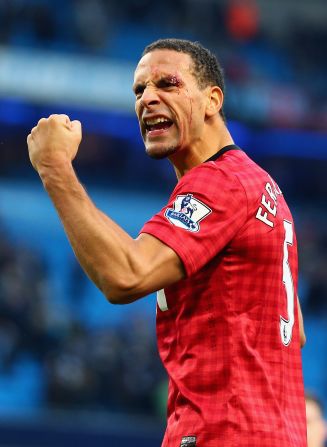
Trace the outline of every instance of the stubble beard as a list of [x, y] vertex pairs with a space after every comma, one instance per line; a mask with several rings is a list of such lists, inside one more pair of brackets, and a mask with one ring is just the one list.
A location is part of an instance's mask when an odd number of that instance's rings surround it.
[[169, 147], [155, 148], [149, 148], [145, 147], [146, 154], [151, 158], [154, 159], [158, 160], [163, 159], [168, 157], [176, 152], [177, 148], [176, 146], [167, 146]]

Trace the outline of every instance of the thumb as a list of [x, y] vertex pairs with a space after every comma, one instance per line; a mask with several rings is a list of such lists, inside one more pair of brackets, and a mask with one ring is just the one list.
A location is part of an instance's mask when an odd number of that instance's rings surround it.
[[82, 137], [82, 129], [81, 122], [77, 120], [73, 120], [70, 125], [71, 132], [73, 133], [75, 141], [76, 141], [78, 145], [81, 143]]

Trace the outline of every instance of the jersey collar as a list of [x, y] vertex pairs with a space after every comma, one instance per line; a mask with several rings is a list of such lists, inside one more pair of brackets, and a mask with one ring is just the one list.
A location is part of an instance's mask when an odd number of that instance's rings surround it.
[[219, 150], [218, 152], [209, 158], [210, 159], [205, 160], [205, 162], [211, 161], [215, 161], [216, 160], [221, 156], [227, 152], [231, 150], [241, 150], [241, 148], [234, 144], [230, 144], [232, 145], [228, 145]]

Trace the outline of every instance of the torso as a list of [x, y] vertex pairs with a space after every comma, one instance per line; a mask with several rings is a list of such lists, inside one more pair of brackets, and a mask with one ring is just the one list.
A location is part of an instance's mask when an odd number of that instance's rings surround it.
[[150, 232], [173, 248], [184, 262], [188, 277], [161, 292], [161, 302], [166, 306], [157, 309], [157, 332], [160, 355], [169, 375], [168, 424], [163, 447], [180, 447], [183, 438], [190, 440], [189, 446], [193, 447], [191, 436], [196, 438], [196, 446], [215, 447], [219, 446], [302, 447], [306, 445], [303, 387], [296, 302], [297, 272], [297, 248], [292, 216], [278, 187], [270, 177], [241, 151], [232, 150], [195, 168], [180, 181], [172, 195], [168, 208], [172, 208], [176, 197], [191, 193], [196, 201], [205, 205], [212, 211], [199, 222], [199, 229], [192, 231], [177, 227], [164, 216], [166, 208], [145, 225], [144, 231]]

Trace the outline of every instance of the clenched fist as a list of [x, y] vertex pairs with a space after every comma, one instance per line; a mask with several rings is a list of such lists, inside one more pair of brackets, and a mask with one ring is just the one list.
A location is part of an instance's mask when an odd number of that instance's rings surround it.
[[76, 156], [82, 136], [81, 124], [78, 120], [71, 121], [67, 115], [54, 115], [49, 115], [49, 118], [44, 118], [40, 119], [36, 127], [33, 128], [27, 138], [28, 147], [30, 160], [34, 168], [38, 171], [43, 167], [51, 168], [52, 165], [64, 162], [71, 162]]

